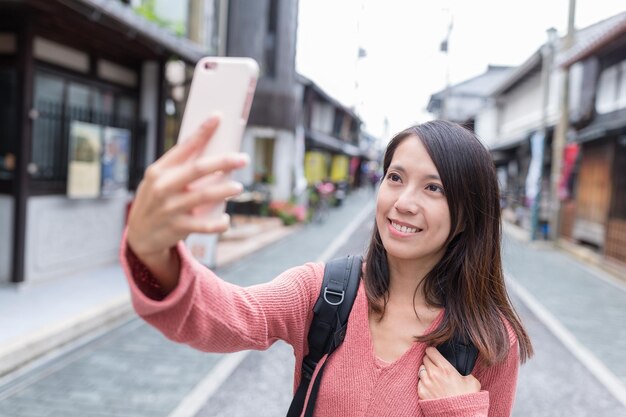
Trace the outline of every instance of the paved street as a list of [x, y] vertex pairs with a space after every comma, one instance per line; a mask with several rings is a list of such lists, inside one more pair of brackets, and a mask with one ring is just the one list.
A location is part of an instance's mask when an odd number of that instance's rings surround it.
[[[139, 320], [135, 319], [73, 351], [0, 387], [0, 417], [84, 416], [89, 417], [110, 417], [168, 416], [176, 410], [178, 417], [249, 416], [285, 416], [291, 397], [294, 360], [290, 347], [279, 341], [266, 352], [250, 352], [231, 373], [226, 373], [223, 384], [211, 384], [211, 378], [219, 379], [215, 371], [229, 360], [227, 356], [201, 353], [170, 342]], [[537, 355], [521, 369], [514, 416], [559, 417], [626, 416], [626, 409], [513, 293], [514, 302], [531, 334]], [[555, 315], [564, 316], [567, 328], [578, 337], [612, 369], [621, 370], [616, 364], [618, 353], [592, 344], [567, 319], [568, 308], [574, 313], [581, 332], [591, 332], [597, 340], [604, 337], [599, 323], [611, 323], [615, 314], [624, 314], [624, 303], [618, 308], [619, 297], [626, 297], [615, 286], [608, 292], [588, 277], [593, 271], [580, 267], [569, 257], [542, 247], [530, 246], [507, 238], [505, 246], [506, 270]], [[362, 192], [351, 195], [345, 206], [334, 210], [324, 225], [312, 225], [218, 272], [224, 279], [244, 285], [265, 281], [291, 266], [318, 259], [336, 248], [333, 256], [362, 252], [369, 238], [371, 220], [365, 220], [343, 244], [336, 246], [336, 237], [359, 216], [372, 208], [372, 193]], [[213, 395], [196, 398], [197, 407], [177, 408], [196, 386], [207, 382], [213, 387], [206, 390]], [[603, 308], [581, 308], [585, 294], [597, 295], [591, 291], [602, 291]], [[558, 274], [569, 281], [569, 286], [555, 278]], [[570, 294], [579, 294], [580, 300], [571, 298]], [[613, 306], [605, 317], [606, 306]]]
[[[521, 368], [513, 417], [626, 417], [626, 408], [615, 399], [606, 389], [535, 316], [513, 292], [513, 301], [531, 336], [537, 354]], [[214, 394], [196, 417], [254, 416], [284, 416], [291, 400], [290, 392], [294, 362], [290, 346], [278, 343], [267, 352], [252, 352], [242, 363], [220, 390]], [[514, 242], [509, 237], [505, 245], [505, 258], [507, 270], [512, 268], [514, 253], [521, 262], [515, 263], [518, 281], [528, 276], [523, 267], [535, 251], [545, 252], [545, 248], [525, 249], [524, 245]], [[361, 244], [369, 238], [369, 226], [365, 223], [338, 252], [336, 256], [358, 252]], [[597, 325], [596, 316], [590, 314], [586, 318], [590, 326]], [[534, 274], [541, 265], [534, 264], [527, 272]], [[561, 254], [563, 262], [570, 264], [574, 261]], [[547, 277], [548, 271], [543, 272]]]
[[[111, 417], [168, 416], [180, 402], [209, 372], [223, 355], [205, 354], [169, 341], [137, 318], [128, 323], [81, 347], [14, 380], [9, 379], [0, 384], [0, 417]], [[354, 218], [357, 213], [367, 210], [374, 194], [365, 190], [358, 193], [353, 193], [343, 206], [332, 210], [332, 214], [323, 225], [311, 225], [250, 257], [218, 272], [223, 279], [242, 285], [248, 285], [269, 280], [287, 268], [318, 259], [328, 248], [333, 240]]]

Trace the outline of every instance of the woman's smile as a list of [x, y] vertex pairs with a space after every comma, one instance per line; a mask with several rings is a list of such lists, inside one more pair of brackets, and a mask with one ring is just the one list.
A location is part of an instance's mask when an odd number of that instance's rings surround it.
[[390, 231], [393, 236], [402, 237], [410, 237], [415, 235], [422, 231], [423, 229], [418, 228], [408, 224], [400, 222], [395, 220], [389, 219], [389, 223]]

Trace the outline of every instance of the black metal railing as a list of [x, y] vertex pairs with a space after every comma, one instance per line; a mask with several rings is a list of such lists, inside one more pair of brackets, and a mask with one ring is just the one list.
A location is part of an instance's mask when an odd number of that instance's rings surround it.
[[77, 121], [118, 128], [128, 129], [131, 133], [129, 154], [129, 188], [134, 189], [142, 177], [145, 168], [146, 144], [146, 122], [140, 122], [135, 119], [104, 112], [97, 112], [83, 107], [63, 106], [62, 104], [40, 101], [32, 115], [34, 120], [33, 127], [31, 162], [29, 166], [29, 172], [34, 182], [45, 183], [52, 189], [64, 188], [67, 180], [69, 149], [69, 141], [72, 122]]

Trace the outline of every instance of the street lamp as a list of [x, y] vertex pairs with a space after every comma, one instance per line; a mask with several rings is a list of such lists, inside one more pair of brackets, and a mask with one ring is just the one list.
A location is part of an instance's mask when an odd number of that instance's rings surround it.
[[448, 118], [448, 111], [450, 91], [450, 66], [449, 47], [449, 43], [450, 37], [453, 27], [453, 16], [450, 10], [444, 8], [444, 11], [448, 11], [450, 14], [450, 18], [447, 31], [446, 36], [440, 45], [440, 51], [446, 54], [446, 63], [445, 84], [444, 97], [442, 103], [441, 109], [440, 118], [444, 120]]

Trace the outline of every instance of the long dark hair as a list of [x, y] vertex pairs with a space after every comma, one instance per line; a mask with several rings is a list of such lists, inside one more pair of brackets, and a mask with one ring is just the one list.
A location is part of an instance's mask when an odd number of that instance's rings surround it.
[[[436, 346], [454, 335], [469, 338], [479, 350], [487, 366], [501, 361], [508, 355], [509, 339], [503, 317], [509, 322], [518, 339], [522, 364], [534, 353], [530, 339], [511, 303], [506, 290], [501, 261], [501, 222], [498, 184], [494, 164], [490, 154], [474, 133], [457, 124], [445, 121], [432, 121], [403, 130], [391, 140], [384, 155], [383, 165], [384, 179], [395, 152], [399, 145], [409, 137], [416, 137], [422, 142], [435, 165], [443, 184], [451, 218], [451, 230], [446, 242], [446, 250], [442, 258], [424, 278], [421, 285], [428, 305], [445, 308], [444, 319], [434, 331], [415, 339]], [[386, 252], [378, 230], [375, 226], [366, 256], [365, 286], [370, 307], [382, 317], [385, 312], [389, 286], [389, 271]]]

